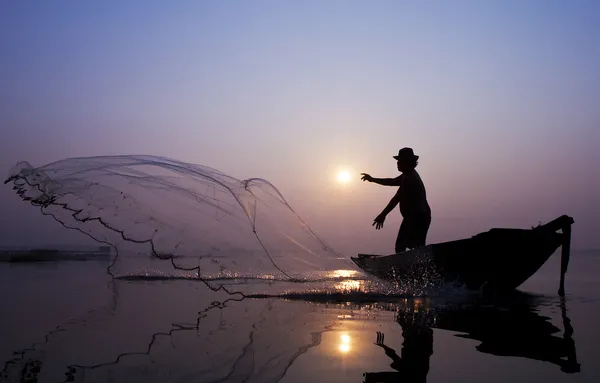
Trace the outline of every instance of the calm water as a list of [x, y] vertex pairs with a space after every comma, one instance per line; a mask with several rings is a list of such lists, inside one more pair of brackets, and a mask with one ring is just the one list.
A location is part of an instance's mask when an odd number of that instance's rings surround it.
[[[481, 382], [600, 382], [600, 369], [596, 357], [600, 350], [600, 252], [573, 252], [567, 280], [567, 297], [562, 301], [557, 295], [560, 256], [556, 255], [514, 295], [492, 301], [484, 300], [480, 295], [461, 291], [446, 291], [431, 297], [394, 297], [354, 294], [346, 299], [328, 300], [326, 295], [318, 292], [306, 293], [307, 286], [248, 282], [247, 288], [300, 292], [298, 299], [270, 298], [239, 298], [209, 291], [202, 283], [186, 280], [111, 280], [105, 273], [106, 264], [99, 261], [22, 264], [0, 264], [0, 360], [3, 368], [2, 381], [19, 382], [324, 382], [451, 382], [458, 381]], [[365, 283], [359, 280], [339, 280], [318, 288], [329, 292]], [[376, 345], [378, 332], [384, 335]]]

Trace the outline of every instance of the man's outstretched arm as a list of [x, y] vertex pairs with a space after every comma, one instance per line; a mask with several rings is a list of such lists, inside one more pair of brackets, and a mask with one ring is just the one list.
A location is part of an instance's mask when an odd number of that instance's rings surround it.
[[394, 363], [398, 364], [402, 362], [402, 360], [400, 356], [398, 356], [395, 350], [389, 347], [384, 344], [384, 333], [380, 332], [377, 332], [377, 339], [375, 343], [378, 346], [382, 347], [385, 351], [385, 353], [388, 357], [392, 359]]
[[400, 186], [401, 182], [401, 178], [400, 176], [395, 178], [377, 178], [373, 177], [366, 173], [361, 173], [362, 177], [360, 178], [364, 181], [372, 182], [385, 186]]
[[382, 215], [387, 216], [398, 204], [400, 199], [398, 194], [395, 194], [391, 199], [388, 204], [384, 209], [381, 214]]
[[382, 227], [386, 217], [396, 206], [399, 202], [399, 197], [397, 192], [392, 198], [388, 204], [384, 209], [374, 220], [373, 224], [378, 231], [381, 227]]

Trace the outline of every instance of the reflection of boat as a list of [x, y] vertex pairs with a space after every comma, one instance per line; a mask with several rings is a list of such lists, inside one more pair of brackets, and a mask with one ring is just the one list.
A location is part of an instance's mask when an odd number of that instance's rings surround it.
[[414, 381], [425, 382], [429, 367], [430, 357], [433, 353], [433, 335], [425, 329], [441, 329], [459, 333], [457, 337], [475, 340], [482, 342], [475, 348], [482, 353], [500, 356], [519, 357], [556, 364], [564, 373], [575, 373], [580, 371], [580, 365], [577, 360], [573, 331], [567, 312], [565, 301], [562, 297], [560, 303], [564, 332], [562, 337], [555, 335], [561, 330], [550, 322], [550, 318], [539, 315], [535, 310], [539, 302], [535, 296], [521, 293], [513, 293], [504, 300], [495, 299], [491, 301], [480, 300], [457, 304], [442, 302], [437, 305], [430, 300], [418, 298], [405, 299], [399, 303], [397, 310], [397, 321], [402, 326], [404, 342], [400, 357], [389, 347], [379, 344], [392, 361], [390, 366], [397, 371], [371, 372], [364, 373], [365, 383], [380, 383], [402, 381]]
[[564, 215], [546, 224], [530, 229], [513, 229], [495, 228], [467, 239], [435, 244], [401, 253], [384, 256], [380, 256], [360, 254], [352, 259], [363, 270], [385, 279], [399, 281], [420, 278], [424, 275], [433, 275], [449, 282], [460, 282], [472, 289], [480, 289], [483, 285], [487, 289], [498, 291], [514, 290], [537, 271], [562, 244], [561, 281], [559, 294], [564, 294], [564, 277], [569, 259], [571, 224], [575, 221], [570, 217]]
[[568, 373], [579, 372], [580, 366], [577, 361], [574, 339], [572, 339], [573, 329], [570, 324], [564, 299], [561, 299], [561, 310], [564, 332], [562, 337], [554, 335], [561, 330], [550, 322], [550, 318], [539, 315], [535, 310], [535, 299], [528, 295], [517, 296], [511, 297], [512, 301], [506, 304], [495, 302], [487, 304], [476, 304], [449, 310], [437, 311], [435, 322], [431, 327], [462, 333], [459, 337], [476, 340], [482, 342], [476, 347], [479, 352], [500, 356], [520, 357], [552, 363], [560, 366], [561, 371]]

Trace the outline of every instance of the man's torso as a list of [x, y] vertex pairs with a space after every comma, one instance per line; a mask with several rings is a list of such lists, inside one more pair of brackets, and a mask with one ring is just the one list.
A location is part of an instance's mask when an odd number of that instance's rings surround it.
[[400, 200], [400, 210], [403, 217], [408, 217], [418, 215], [424, 215], [431, 216], [431, 211], [427, 201], [425, 187], [419, 175], [416, 170], [403, 173], [399, 178], [401, 180], [399, 189], [397, 193]]

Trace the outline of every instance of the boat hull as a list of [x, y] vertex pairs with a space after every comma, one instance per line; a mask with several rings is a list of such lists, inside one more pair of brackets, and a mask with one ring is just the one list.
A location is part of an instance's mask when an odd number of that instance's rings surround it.
[[499, 290], [513, 290], [522, 284], [536, 272], [563, 243], [563, 234], [542, 227], [529, 230], [517, 229], [493, 229], [470, 238], [454, 241], [435, 244], [405, 252], [386, 256], [359, 256], [352, 259], [359, 267], [367, 272], [387, 280], [398, 281], [414, 279], [419, 275], [435, 273], [435, 277], [447, 282], [461, 283], [472, 289], [478, 289], [484, 286], [488, 289]]

